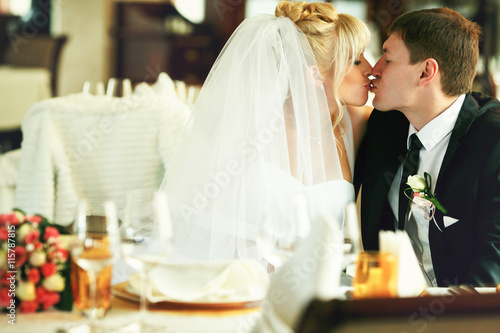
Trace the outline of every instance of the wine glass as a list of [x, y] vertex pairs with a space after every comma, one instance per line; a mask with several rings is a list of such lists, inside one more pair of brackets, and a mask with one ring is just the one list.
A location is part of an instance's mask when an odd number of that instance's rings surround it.
[[172, 247], [172, 228], [166, 194], [163, 192], [145, 189], [131, 191], [127, 195], [124, 220], [120, 230], [121, 242], [121, 249], [124, 260], [138, 272], [141, 280], [139, 321], [132, 325], [139, 325], [140, 332], [151, 331], [163, 331], [164, 328], [153, 326], [146, 322], [147, 311], [147, 298], [151, 291], [149, 271], [156, 266], [167, 263]]
[[[107, 310], [107, 306], [102, 303], [109, 303], [109, 299], [97, 302], [97, 278], [104, 270], [109, 270], [109, 277], [107, 286], [99, 284], [99, 295], [105, 297], [109, 297], [109, 289], [107, 292], [103, 289], [109, 288], [109, 284], [111, 271], [111, 265], [117, 261], [120, 253], [118, 223], [115, 205], [111, 202], [106, 202], [104, 206], [104, 219], [88, 216], [87, 205], [83, 200], [78, 206], [77, 217], [73, 227], [74, 240], [72, 244], [71, 251], [72, 259], [77, 266], [75, 275], [78, 293], [75, 296], [75, 304], [81, 309], [82, 313], [90, 319], [90, 331], [97, 331], [96, 320], [102, 318]], [[85, 283], [88, 277], [88, 296]]]
[[344, 234], [343, 255], [343, 261], [342, 266], [343, 270], [347, 270], [348, 275], [354, 274], [355, 264], [357, 260], [358, 256], [362, 251], [361, 239], [360, 232], [360, 228], [358, 220], [357, 208], [355, 202], [351, 202], [346, 205], [345, 212]]
[[301, 194], [296, 196], [295, 201], [295, 209], [290, 213], [289, 207], [283, 207], [276, 200], [268, 199], [267, 204], [266, 213], [261, 228], [258, 240], [259, 241], [263, 256], [276, 270], [293, 255], [297, 247], [300, 243], [310, 232], [310, 221], [307, 209], [307, 200], [305, 196]]

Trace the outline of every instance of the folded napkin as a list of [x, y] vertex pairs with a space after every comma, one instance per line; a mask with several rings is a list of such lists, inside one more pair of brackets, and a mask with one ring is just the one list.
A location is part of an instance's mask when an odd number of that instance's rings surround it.
[[[201, 303], [223, 303], [255, 301], [264, 299], [269, 284], [269, 280], [266, 270], [255, 260], [239, 260], [238, 261], [210, 262], [196, 262], [174, 263], [158, 266], [151, 270], [150, 275], [151, 291], [147, 298], [151, 302], [171, 301]], [[140, 289], [141, 281], [137, 273], [130, 277], [129, 285], [137, 294]]]
[[398, 297], [412, 297], [420, 295], [427, 287], [427, 283], [423, 274], [412, 246], [411, 241], [406, 232], [399, 230], [395, 232], [391, 231], [379, 231], [379, 247], [381, 252], [386, 252], [394, 254], [398, 257]]
[[330, 299], [336, 297], [341, 293], [340, 287], [340, 279], [342, 267], [343, 245], [343, 235], [340, 230], [338, 222], [327, 214], [322, 214], [313, 222], [310, 234], [301, 242], [294, 255], [279, 269], [272, 279], [269, 290], [263, 305], [263, 318], [256, 326], [253, 332], [292, 332], [303, 311], [313, 298]]

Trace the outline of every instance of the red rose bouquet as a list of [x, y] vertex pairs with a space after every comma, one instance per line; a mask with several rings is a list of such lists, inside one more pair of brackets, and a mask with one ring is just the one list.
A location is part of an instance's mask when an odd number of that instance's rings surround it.
[[34, 312], [40, 310], [46, 310], [56, 305], [61, 309], [70, 310], [72, 301], [68, 280], [69, 272], [68, 250], [64, 243], [58, 227], [49, 224], [47, 220], [40, 216], [28, 216], [19, 211], [13, 213], [0, 215], [0, 308], [11, 313], [18, 312]]

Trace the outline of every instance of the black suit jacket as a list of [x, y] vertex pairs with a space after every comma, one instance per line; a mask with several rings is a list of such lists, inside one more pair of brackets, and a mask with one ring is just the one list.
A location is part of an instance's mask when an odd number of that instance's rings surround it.
[[[443, 233], [431, 222], [429, 229], [429, 239], [433, 265], [439, 286], [443, 286], [470, 283], [476, 285], [490, 285], [500, 283], [500, 101], [477, 93], [467, 94], [453, 131], [438, 177], [435, 190], [436, 197], [448, 211], [447, 216], [460, 220], [445, 229], [443, 221], [443, 212], [436, 211], [435, 218]], [[397, 171], [404, 158], [409, 124], [405, 116], [398, 111], [383, 112], [374, 110], [369, 120], [367, 132], [357, 157], [354, 182], [357, 190], [362, 184], [361, 197], [361, 216], [362, 238], [365, 249], [378, 249], [378, 230], [394, 230], [394, 216], [387, 200], [388, 192]]]

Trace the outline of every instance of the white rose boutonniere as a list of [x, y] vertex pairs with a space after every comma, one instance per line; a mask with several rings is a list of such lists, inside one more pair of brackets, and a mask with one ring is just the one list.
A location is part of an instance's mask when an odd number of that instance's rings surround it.
[[409, 176], [407, 181], [408, 189], [413, 191], [413, 198], [407, 195], [405, 189], [405, 195], [414, 202], [420, 206], [428, 206], [432, 211], [434, 207], [436, 208], [445, 214], [447, 214], [447, 210], [443, 206], [437, 199], [434, 193], [431, 192], [431, 186], [432, 182], [431, 175], [425, 172], [423, 178], [417, 175]]
[[411, 189], [415, 192], [415, 191], [420, 192], [424, 192], [427, 186], [425, 179], [417, 175], [413, 175], [415, 176], [409, 176], [407, 181], [407, 185], [409, 185]]

